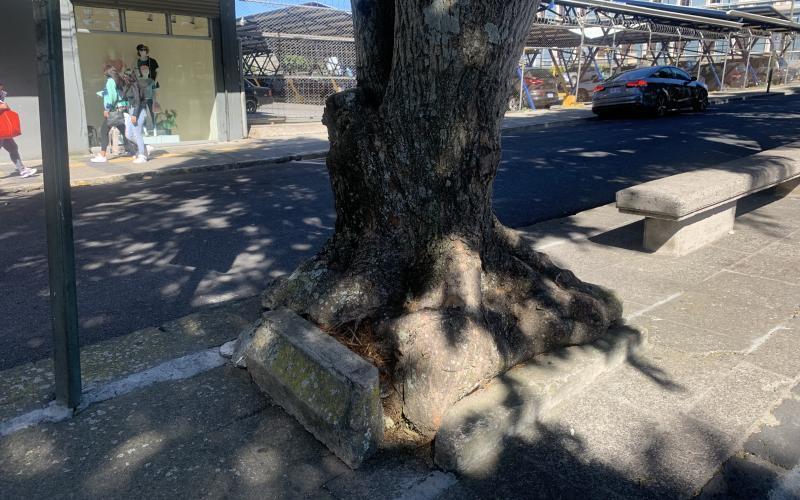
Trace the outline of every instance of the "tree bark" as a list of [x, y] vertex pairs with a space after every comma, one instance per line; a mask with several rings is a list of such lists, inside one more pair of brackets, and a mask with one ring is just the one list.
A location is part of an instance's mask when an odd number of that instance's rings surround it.
[[330, 151], [327, 161], [337, 212], [335, 233], [319, 254], [299, 267], [289, 278], [273, 285], [265, 293], [266, 308], [287, 307], [330, 329], [370, 321], [391, 358], [391, 375], [402, 400], [404, 416], [424, 435], [433, 435], [448, 407], [479, 385], [516, 364], [556, 347], [592, 341], [620, 316], [620, 304], [609, 292], [582, 282], [528, 247], [516, 232], [502, 226], [492, 214], [492, 187], [501, 157], [500, 132], [512, 76], [539, 2], [527, 0], [352, 0], [358, 62], [358, 87], [329, 97], [323, 121], [329, 129]]

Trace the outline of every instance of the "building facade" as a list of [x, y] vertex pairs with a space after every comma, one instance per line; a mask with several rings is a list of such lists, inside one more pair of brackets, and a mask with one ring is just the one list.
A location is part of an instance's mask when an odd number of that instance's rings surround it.
[[[150, 59], [155, 75], [146, 143], [157, 144], [227, 141], [246, 137], [247, 129], [242, 89], [240, 54], [233, 0], [60, 0], [62, 16], [62, 37], [70, 154], [86, 154], [99, 140], [98, 133], [103, 120], [102, 98], [98, 94], [106, 83], [102, 68], [107, 64], [137, 72], [141, 62]], [[5, 84], [9, 103], [20, 115], [24, 134], [17, 139], [24, 158], [40, 158], [40, 149], [35, 27], [31, 0], [3, 0], [3, 14], [0, 19], [0, 81]], [[148, 56], [142, 59], [137, 49], [140, 45], [148, 47]]]

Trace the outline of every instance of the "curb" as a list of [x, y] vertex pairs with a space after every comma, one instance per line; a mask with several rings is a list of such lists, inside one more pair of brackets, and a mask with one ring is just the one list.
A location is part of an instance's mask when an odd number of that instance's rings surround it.
[[736, 96], [736, 95], [725, 97], [713, 97], [709, 99], [709, 103], [718, 105], [730, 103], [731, 102], [742, 101], [772, 97], [783, 96], [788, 94], [784, 91], [774, 91], [767, 93], [767, 92], [755, 94]]
[[[193, 313], [155, 327], [146, 328], [81, 347], [81, 356], [84, 400], [78, 411], [82, 411], [89, 405], [129, 391], [135, 382], [158, 381], [162, 374], [175, 372], [175, 366], [183, 366], [180, 372], [192, 374], [193, 366], [213, 369], [218, 361], [219, 346], [235, 338], [262, 314], [260, 294], [206, 307]], [[0, 376], [8, 388], [0, 394], [0, 436], [57, 417], [61, 418], [65, 414], [50, 406], [55, 387], [52, 358], [44, 358], [0, 371]]]
[[[177, 167], [124, 174], [118, 174], [84, 180], [74, 180], [69, 183], [72, 188], [93, 186], [116, 183], [126, 181], [146, 180], [150, 178], [184, 174], [216, 171], [235, 170], [261, 165], [286, 163], [290, 162], [323, 158], [327, 157], [328, 150], [318, 150], [304, 153], [259, 159], [236, 161], [228, 163], [183, 167]], [[43, 184], [38, 183], [5, 188], [0, 186], [0, 194], [10, 194], [39, 191], [43, 191]]]

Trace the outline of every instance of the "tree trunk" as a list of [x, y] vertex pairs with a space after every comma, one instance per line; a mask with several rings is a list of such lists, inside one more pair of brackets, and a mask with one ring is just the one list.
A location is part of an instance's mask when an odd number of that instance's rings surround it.
[[517, 233], [502, 226], [492, 214], [492, 187], [501, 156], [500, 133], [512, 76], [539, 2], [526, 0], [352, 0], [358, 61], [358, 87], [329, 97], [324, 118], [331, 140], [327, 162], [338, 215], [334, 235], [319, 254], [299, 267], [288, 279], [273, 284], [264, 295], [266, 308], [288, 307], [322, 326], [333, 329], [368, 323], [375, 326], [381, 348], [391, 360], [390, 374], [401, 398], [404, 416], [424, 435], [433, 435], [445, 410], [475, 387], [516, 364], [555, 347], [592, 341], [620, 317], [620, 304], [612, 295], [551, 264], [547, 257], [532, 251]]

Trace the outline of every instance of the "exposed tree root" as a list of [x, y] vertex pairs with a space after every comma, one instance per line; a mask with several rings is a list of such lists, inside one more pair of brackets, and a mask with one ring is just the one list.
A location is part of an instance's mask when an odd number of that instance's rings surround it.
[[[444, 238], [426, 246], [425, 252], [417, 252], [412, 260], [400, 261], [395, 253], [383, 260], [381, 252], [359, 253], [345, 264], [328, 260], [334, 253], [329, 249], [299, 268], [292, 276], [274, 285], [265, 295], [266, 308], [288, 307], [331, 332], [352, 349], [377, 364], [402, 399], [403, 414], [424, 437], [434, 435], [446, 410], [475, 388], [517, 364], [559, 347], [590, 342], [604, 333], [621, 315], [621, 303], [606, 289], [580, 281], [573, 273], [555, 266], [546, 255], [534, 251], [517, 233], [494, 222], [494, 232], [477, 245], [461, 237]], [[387, 262], [403, 262], [402, 267], [385, 266]]]

